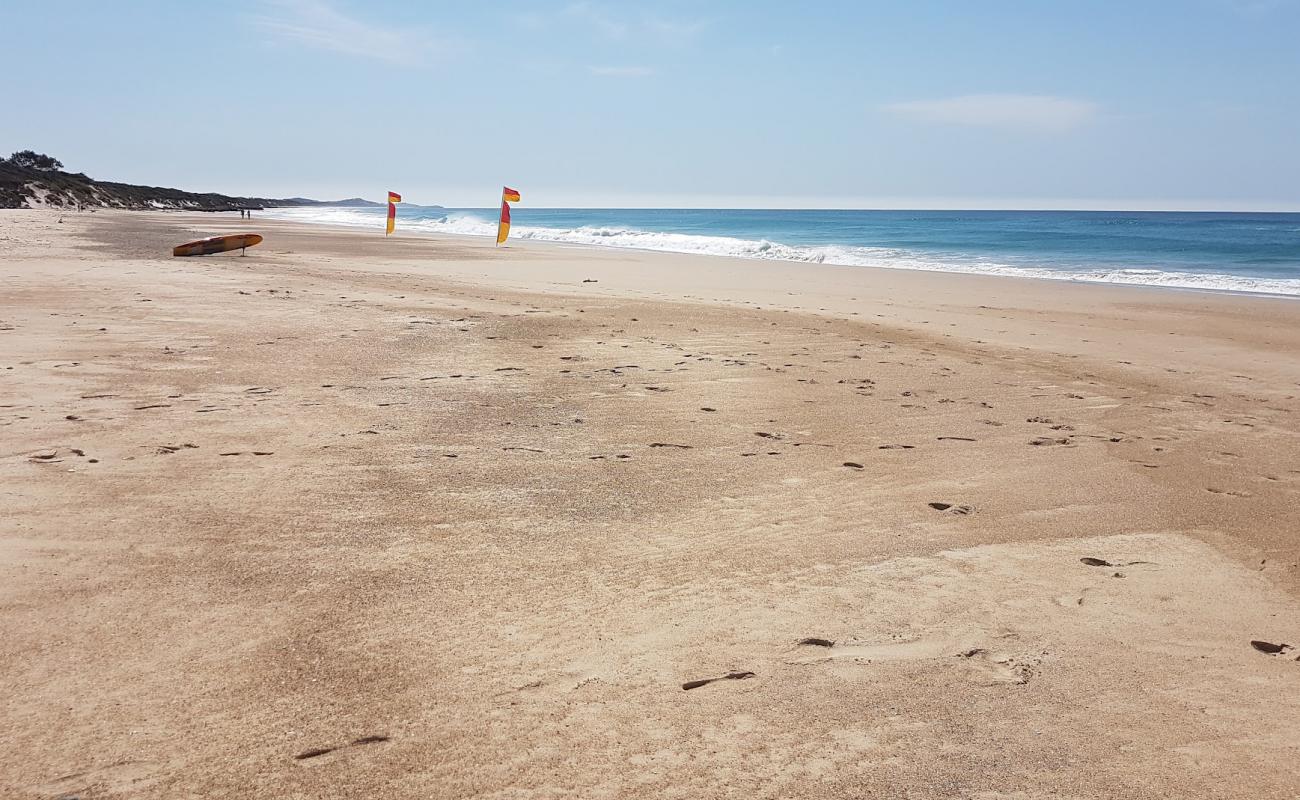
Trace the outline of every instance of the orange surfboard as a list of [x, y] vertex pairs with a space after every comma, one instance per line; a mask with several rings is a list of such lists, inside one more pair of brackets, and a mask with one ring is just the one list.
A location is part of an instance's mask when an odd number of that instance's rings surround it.
[[263, 236], [256, 234], [234, 234], [228, 235], [216, 236], [179, 245], [173, 249], [173, 256], [192, 256], [212, 254], [250, 247], [263, 242]]

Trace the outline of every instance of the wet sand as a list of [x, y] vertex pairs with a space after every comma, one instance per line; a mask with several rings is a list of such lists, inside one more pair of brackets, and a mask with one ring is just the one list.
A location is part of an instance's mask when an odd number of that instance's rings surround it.
[[[1300, 736], [1300, 305], [1294, 300], [521, 244], [498, 250], [475, 239], [398, 236], [211, 215], [0, 212], [0, 682], [6, 697], [0, 719], [2, 797], [833, 797], [984, 798], [1295, 797]], [[242, 229], [267, 236], [245, 257], [167, 258], [178, 242]]]

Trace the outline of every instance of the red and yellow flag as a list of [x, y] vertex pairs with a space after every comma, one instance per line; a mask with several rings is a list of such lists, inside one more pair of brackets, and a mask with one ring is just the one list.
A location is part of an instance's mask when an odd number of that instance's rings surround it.
[[507, 187], [503, 187], [501, 210], [497, 235], [497, 245], [504, 243], [508, 237], [511, 219], [509, 202], [521, 202], [520, 194], [517, 190]]
[[394, 231], [396, 212], [396, 204], [402, 202], [401, 195], [389, 190], [388, 197], [386, 235], [390, 234]]

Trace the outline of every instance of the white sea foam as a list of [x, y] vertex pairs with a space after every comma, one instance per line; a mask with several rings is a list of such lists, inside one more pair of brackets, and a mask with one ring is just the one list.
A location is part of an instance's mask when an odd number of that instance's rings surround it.
[[[510, 232], [513, 238], [568, 244], [805, 263], [996, 275], [1045, 279], [1294, 296], [1300, 297], [1300, 279], [1271, 279], [1219, 273], [1199, 273], [1152, 268], [1076, 269], [1034, 267], [972, 257], [943, 257], [894, 248], [831, 245], [795, 246], [765, 240], [647, 231], [628, 228], [587, 226], [567, 229], [515, 225]], [[400, 222], [402, 229], [441, 234], [480, 236], [495, 236], [496, 223], [472, 212], [449, 211], [434, 219], [404, 218]], [[266, 215], [301, 222], [350, 226], [378, 227], [383, 217], [371, 211], [343, 208], [320, 207], [271, 209]]]

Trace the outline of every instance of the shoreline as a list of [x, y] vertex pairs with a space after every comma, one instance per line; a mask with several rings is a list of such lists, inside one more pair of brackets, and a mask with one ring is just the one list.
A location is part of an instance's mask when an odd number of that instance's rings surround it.
[[[574, 241], [557, 238], [516, 238], [512, 244], [525, 242], [626, 251], [735, 259], [745, 261], [779, 263], [809, 267], [826, 266], [937, 273], [944, 275], [971, 275], [1048, 281], [1052, 282], [1181, 290], [1186, 291], [1294, 299], [1300, 298], [1300, 285], [1292, 286], [1285, 282], [1293, 279], [1235, 275], [1230, 273], [1199, 273], [1152, 267], [1107, 267], [1112, 272], [1170, 276], [1168, 280], [1189, 282], [1201, 277], [1222, 281], [1247, 281], [1266, 284], [1277, 282], [1284, 284], [1273, 291], [1219, 286], [1178, 285], [1146, 282], [1139, 280], [1110, 280], [1072, 271], [1059, 271], [1039, 266], [1001, 264], [985, 269], [935, 261], [933, 266], [892, 266], [881, 263], [855, 263], [795, 258], [772, 257], [682, 249]], [[859, 249], [864, 246], [828, 243], [792, 245], [766, 239], [752, 240], [717, 234], [680, 234], [667, 232], [641, 231], [648, 235], [686, 236], [703, 239], [765, 243], [792, 250], [827, 248]], [[294, 209], [268, 209], [272, 219], [293, 223], [344, 229], [366, 229], [366, 224], [294, 218]], [[441, 236], [476, 238], [490, 238], [490, 234], [428, 230], [409, 226], [396, 235]], [[481, 209], [438, 209], [446, 212], [485, 211]], [[535, 230], [563, 233], [565, 229], [540, 227]], [[518, 223], [515, 228], [527, 229], [526, 223]], [[414, 225], [418, 226], [427, 220], [415, 220]], [[358, 209], [337, 208], [344, 212]], [[289, 212], [275, 217], [277, 211]]]
[[[423, 232], [413, 236], [364, 235], [357, 227], [262, 219], [263, 226], [306, 244], [328, 228], [334, 241], [348, 241], [351, 253], [368, 253], [379, 264], [391, 255], [399, 265], [428, 258], [430, 268], [447, 277], [527, 291], [556, 289], [599, 296], [608, 295], [607, 286], [583, 281], [603, 276], [586, 268], [587, 264], [617, 264], [617, 292], [649, 299], [768, 309], [835, 317], [846, 320], [877, 318], [934, 336], [942, 326], [967, 327], [987, 343], [1022, 346], [1026, 336], [1042, 337], [1071, 357], [1109, 358], [1114, 348], [1126, 346], [1162, 359], [1170, 357], [1167, 336], [1185, 337], [1209, 347], [1241, 349], [1242, 358], [1255, 358], [1253, 349], [1274, 327], [1283, 331], [1278, 346], [1288, 342], [1300, 353], [1300, 332], [1289, 297], [1228, 292], [1162, 291], [1169, 288], [826, 264], [803, 264], [798, 271], [781, 261], [600, 247], [526, 240], [500, 248], [477, 237]], [[161, 219], [179, 219], [200, 236], [241, 231], [251, 226], [233, 216], [171, 212]], [[1119, 330], [1129, 329], [1127, 313], [1132, 302], [1172, 315], [1155, 331]], [[1213, 326], [1249, 324], [1256, 329], [1230, 339], [1204, 335], [1204, 322], [1218, 316]], [[1091, 340], [1052, 328], [1088, 327], [1105, 319], [1115, 328]], [[1183, 358], [1202, 369], [1214, 362], [1182, 347]], [[1036, 322], [1051, 314], [1064, 324], [1041, 330]], [[1014, 315], [1000, 318], [989, 313], [1003, 306]], [[471, 259], [447, 258], [442, 246]], [[249, 254], [278, 246], [270, 240]], [[536, 263], [540, 261], [551, 274], [538, 275]], [[153, 212], [111, 212], [148, 217]], [[646, 270], [624, 268], [645, 264]]]

